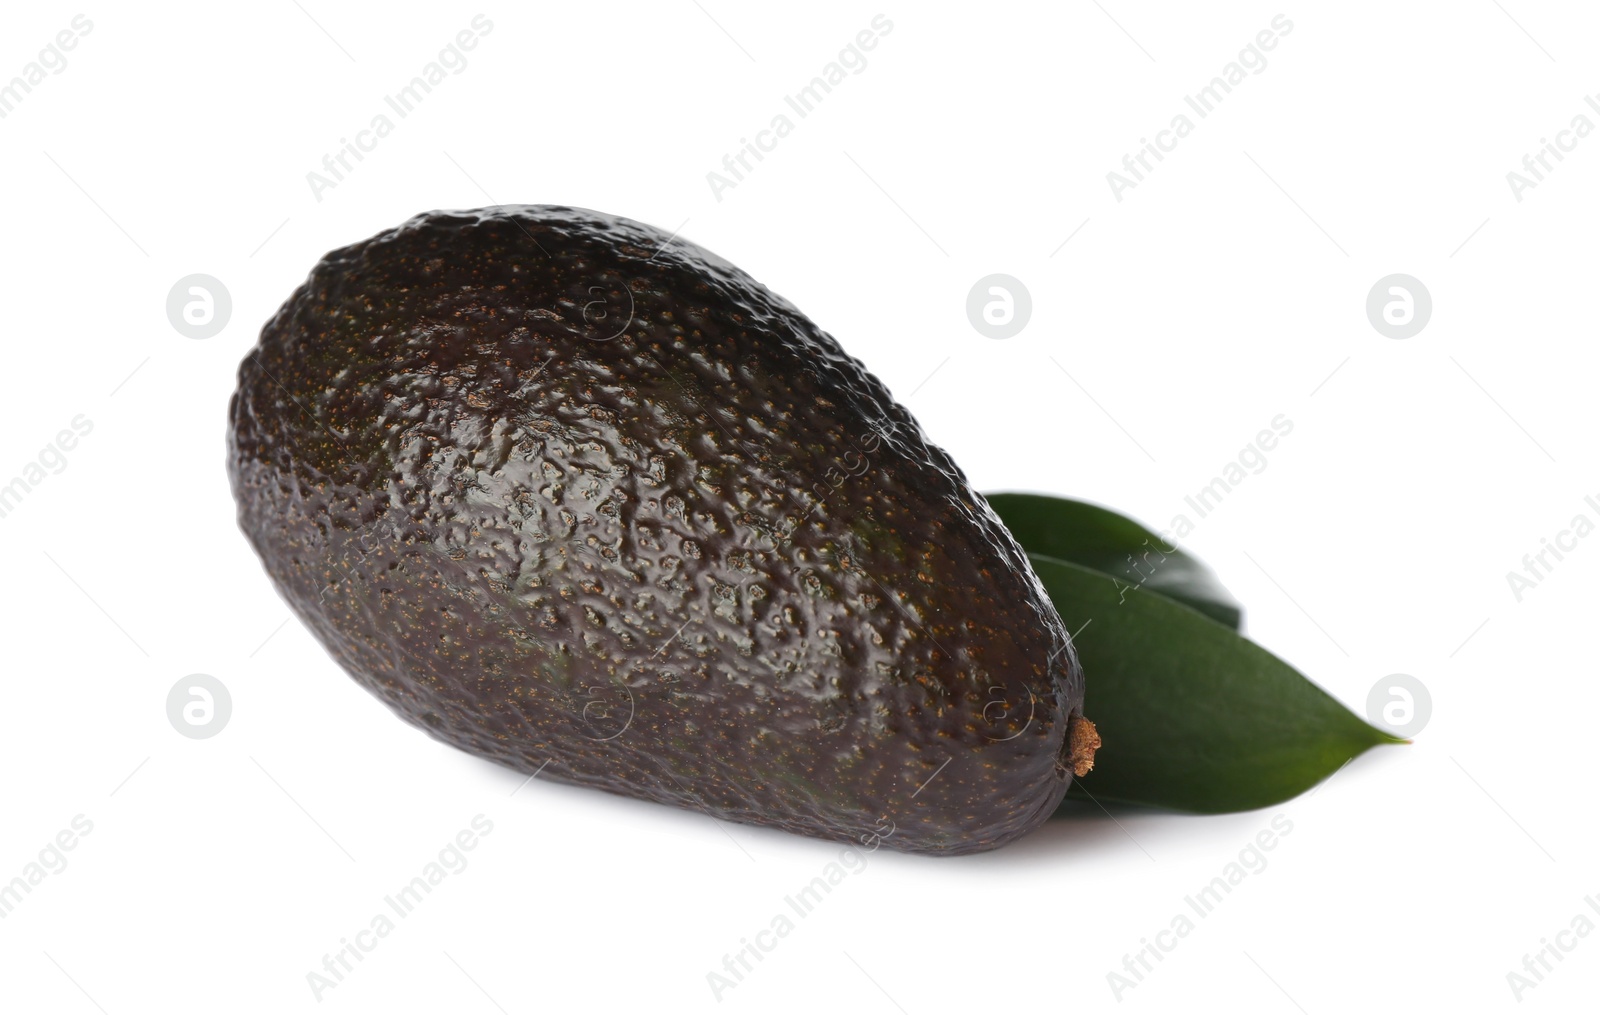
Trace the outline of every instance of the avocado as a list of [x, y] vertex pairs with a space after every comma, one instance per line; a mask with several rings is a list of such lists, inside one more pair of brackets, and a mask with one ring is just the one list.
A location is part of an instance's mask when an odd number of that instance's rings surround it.
[[241, 366], [229, 416], [228, 467], [241, 527], [288, 605], [355, 680], [432, 737], [525, 773], [702, 811], [716, 818], [917, 853], [957, 855], [999, 847], [1043, 823], [1092, 759], [1092, 727], [1081, 719], [1085, 682], [1069, 637], [1022, 551], [960, 470], [875, 377], [794, 307], [718, 256], [658, 229], [617, 216], [559, 206], [503, 206], [426, 215], [326, 256], [267, 324]]

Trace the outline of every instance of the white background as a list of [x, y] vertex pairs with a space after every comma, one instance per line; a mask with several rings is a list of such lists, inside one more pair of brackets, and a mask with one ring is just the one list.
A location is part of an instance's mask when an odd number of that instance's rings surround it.
[[[4, 181], [4, 483], [82, 413], [94, 429], [0, 524], [5, 570], [0, 881], [16, 876], [80, 813], [94, 828], [0, 924], [0, 1009], [25, 1012], [744, 1010], [932, 1013], [958, 1010], [1495, 1011], [1519, 1006], [1507, 977], [1600, 894], [1594, 851], [1595, 584], [1600, 538], [1588, 538], [1519, 602], [1505, 577], [1600, 498], [1594, 455], [1594, 235], [1600, 139], [1585, 139], [1519, 202], [1505, 176], [1588, 107], [1597, 12], [1555, 3], [1138, 6], [1128, 3], [740, 7], [730, 1], [467, 6], [291, 0], [250, 5], [8, 5], [0, 31], [0, 81], [22, 70], [81, 10], [94, 28], [0, 123]], [[1357, 711], [1386, 674], [1411, 673], [1431, 690], [1433, 717], [1413, 746], [1372, 750], [1310, 795], [1263, 812], [1204, 818], [1132, 810], [1053, 822], [1017, 845], [961, 860], [876, 853], [718, 1002], [706, 978], [837, 856], [838, 846], [520, 777], [435, 743], [399, 721], [335, 667], [277, 598], [238, 531], [222, 463], [227, 398], [254, 333], [323, 253], [428, 210], [501, 202], [574, 203], [676, 228], [793, 300], [880, 376], [983, 490], [1030, 489], [1101, 501], [1162, 528], [1278, 413], [1295, 431], [1185, 541], [1249, 607], [1249, 632]], [[494, 823], [469, 860], [319, 1003], [306, 977], [479, 813]], [[468, 60], [319, 202], [306, 178], [481, 11], [494, 23]], [[1281, 12], [1294, 30], [1143, 182], [1116, 200], [1105, 178]], [[881, 12], [894, 24], [867, 60], [720, 202], [705, 179]], [[1250, 877], [1120, 999], [1107, 979], [1280, 813], [1294, 828]], [[1017, 276], [1033, 294], [1033, 319], [1015, 339], [982, 338], [965, 318], [967, 289], [996, 271]], [[233, 294], [232, 322], [214, 339], [191, 340], [167, 323], [167, 290], [195, 271], [216, 276]], [[232, 692], [232, 721], [211, 740], [180, 737], [165, 716], [169, 688], [191, 673], [213, 674]], [[1435, 309], [1420, 335], [1393, 341], [1366, 320], [1367, 290], [1394, 271], [1423, 280]], [[1598, 933], [1521, 996], [1525, 1010], [1571, 1011], [1600, 986]]]

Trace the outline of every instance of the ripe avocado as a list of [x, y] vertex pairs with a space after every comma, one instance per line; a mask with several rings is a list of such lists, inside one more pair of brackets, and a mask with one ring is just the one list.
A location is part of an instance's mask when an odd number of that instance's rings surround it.
[[950, 856], [1000, 847], [1045, 821], [1084, 766], [1083, 676], [1068, 635], [1021, 549], [957, 467], [877, 380], [795, 308], [720, 257], [637, 221], [563, 206], [504, 206], [428, 214], [325, 257], [264, 328], [242, 365], [230, 410], [228, 466], [241, 526], [279, 591], [342, 667], [403, 717], [448, 744], [528, 773], [813, 836]]

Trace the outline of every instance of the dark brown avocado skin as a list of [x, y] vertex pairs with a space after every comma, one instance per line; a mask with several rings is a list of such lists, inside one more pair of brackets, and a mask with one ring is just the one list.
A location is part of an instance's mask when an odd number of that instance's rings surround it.
[[271, 320], [242, 364], [230, 410], [229, 471], [243, 529], [283, 597], [348, 672], [407, 720], [453, 746], [528, 773], [818, 837], [946, 856], [996, 848], [1044, 822], [1071, 779], [1062, 759], [1069, 714], [1080, 713], [1085, 683], [1069, 638], [1021, 550], [960, 471], [878, 381], [795, 308], [719, 257], [655, 228], [607, 214], [556, 206], [507, 206], [430, 214], [326, 256]]

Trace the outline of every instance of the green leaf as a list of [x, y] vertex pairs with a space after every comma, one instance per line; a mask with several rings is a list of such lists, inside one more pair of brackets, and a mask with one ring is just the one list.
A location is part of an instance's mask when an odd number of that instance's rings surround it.
[[986, 498], [1025, 551], [1063, 560], [1116, 578], [1126, 590], [1143, 589], [1174, 599], [1237, 631], [1242, 626], [1242, 608], [1208, 567], [1133, 520], [1095, 504], [1049, 496], [1017, 493], [986, 494]]
[[1073, 638], [1088, 681], [1084, 714], [1094, 722], [1103, 740], [1092, 773], [1074, 782], [1068, 797], [1135, 803], [1206, 813], [1257, 809], [1294, 797], [1332, 774], [1352, 758], [1378, 744], [1403, 742], [1367, 724], [1283, 661], [1231, 630], [1185, 606], [1161, 596], [1124, 594], [1114, 578], [1066, 561], [1030, 553], [1031, 562]]

